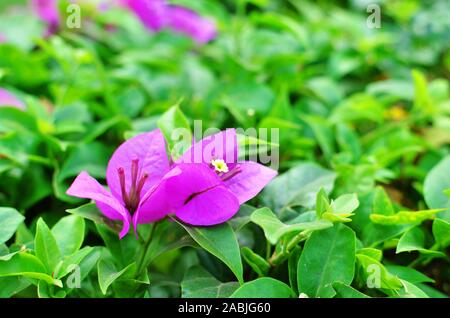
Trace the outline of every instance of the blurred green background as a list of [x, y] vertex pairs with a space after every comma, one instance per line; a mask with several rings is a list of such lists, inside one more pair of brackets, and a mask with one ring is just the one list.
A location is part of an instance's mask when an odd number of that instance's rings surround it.
[[[82, 27], [78, 29], [63, 28], [50, 38], [43, 37], [46, 27], [34, 14], [25, 0], [1, 0], [0, 5], [0, 32], [6, 39], [0, 46], [0, 87], [10, 91], [26, 104], [25, 111], [0, 106], [0, 206], [14, 207], [26, 215], [29, 228], [33, 229], [37, 216], [44, 216], [51, 225], [80, 201], [64, 194], [68, 186], [79, 171], [86, 170], [94, 177], [104, 178], [107, 161], [113, 150], [126, 138], [138, 132], [154, 129], [161, 114], [177, 103], [191, 122], [196, 119], [203, 120], [203, 127], [280, 128], [280, 173], [302, 161], [312, 161], [338, 173], [333, 195], [355, 192], [362, 197], [373, 192], [375, 185], [382, 184], [393, 200], [400, 206], [412, 209], [425, 209], [423, 182], [430, 169], [449, 153], [450, 133], [450, 36], [450, 1], [389, 0], [381, 1], [356, 0], [350, 1], [258, 0], [175, 0], [170, 2], [188, 7], [215, 20], [218, 27], [218, 37], [204, 45], [197, 44], [188, 37], [165, 30], [155, 33], [146, 30], [133, 14], [119, 8], [98, 12], [95, 1], [82, 2]], [[373, 12], [366, 12], [369, 4], [378, 4], [381, 10], [380, 28], [370, 28], [367, 22]], [[439, 281], [439, 290], [449, 292], [448, 282]]]

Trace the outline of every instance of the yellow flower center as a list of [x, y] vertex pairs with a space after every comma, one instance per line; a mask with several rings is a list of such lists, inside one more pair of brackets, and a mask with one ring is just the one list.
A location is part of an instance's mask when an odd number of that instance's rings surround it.
[[229, 169], [227, 165], [224, 161], [225, 160], [219, 159], [215, 159], [211, 161], [211, 163], [214, 167], [216, 172], [221, 172], [226, 173], [230, 170]]

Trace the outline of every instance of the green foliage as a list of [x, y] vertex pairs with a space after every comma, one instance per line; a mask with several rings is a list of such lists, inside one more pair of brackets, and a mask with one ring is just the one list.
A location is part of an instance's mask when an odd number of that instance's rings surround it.
[[23, 222], [24, 218], [17, 210], [10, 208], [0, 208], [0, 244], [2, 244], [9, 240], [13, 236], [17, 229], [19, 225]]
[[[23, 110], [0, 103], [0, 297], [178, 297], [289, 298], [448, 297], [450, 293], [449, 275], [450, 215], [450, 65], [448, 16], [450, 5], [445, 1], [379, 1], [383, 15], [381, 28], [366, 28], [366, 1], [287, 1], [265, 0], [223, 1], [172, 1], [184, 5], [218, 22], [217, 38], [202, 45], [170, 30], [150, 32], [124, 8], [99, 12], [91, 2], [82, 1], [83, 29], [62, 28], [58, 33], [45, 37], [45, 24], [26, 5], [27, 1], [1, 0], [0, 5], [0, 89], [6, 89], [24, 104]], [[241, 206], [237, 214], [223, 224], [208, 227], [192, 226], [181, 222], [173, 215], [152, 224], [141, 224], [120, 240], [121, 221], [107, 218], [94, 203], [70, 196], [65, 191], [82, 170], [104, 183], [108, 161], [115, 149], [125, 140], [140, 133], [161, 129], [172, 164], [205, 130], [242, 128], [238, 135], [239, 160], [255, 159], [278, 170], [278, 174], [258, 195]], [[60, 12], [66, 16], [65, 1], [60, 1]]]
[[297, 276], [299, 292], [304, 293], [310, 297], [317, 297], [326, 298], [333, 297], [336, 293], [332, 286], [333, 283], [338, 282], [349, 284], [352, 282], [354, 274], [356, 246], [354, 231], [342, 224], [338, 224], [331, 228], [313, 233], [306, 242], [304, 249], [299, 259]]

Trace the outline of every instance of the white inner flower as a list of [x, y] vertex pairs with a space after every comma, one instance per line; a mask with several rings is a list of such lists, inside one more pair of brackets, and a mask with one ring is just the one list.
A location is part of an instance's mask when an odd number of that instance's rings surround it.
[[228, 173], [229, 169], [227, 165], [224, 161], [223, 159], [215, 159], [211, 161], [211, 163], [214, 167], [216, 172]]

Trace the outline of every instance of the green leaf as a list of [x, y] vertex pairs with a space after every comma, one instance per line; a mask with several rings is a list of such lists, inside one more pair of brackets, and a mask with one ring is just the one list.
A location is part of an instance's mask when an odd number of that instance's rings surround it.
[[[102, 250], [106, 249], [103, 247], [94, 247], [93, 250], [82, 259], [79, 264], [79, 271], [81, 275], [80, 280], [80, 282], [84, 282], [82, 281], [87, 278], [91, 272], [96, 266], [102, 254]], [[67, 285], [65, 291], [69, 294], [75, 290], [77, 290], [77, 288], [69, 288]], [[74, 254], [79, 254], [76, 256], [79, 256], [86, 251], [84, 250], [88, 247], [82, 249], [76, 253]], [[61, 266], [62, 270], [65, 266]], [[63, 273], [61, 270], [61, 277]], [[97, 290], [97, 285], [95, 289]]]
[[417, 283], [416, 286], [418, 287], [428, 295], [429, 297], [434, 298], [448, 298], [448, 296], [447, 295], [428, 285], [421, 283]]
[[0, 257], [0, 261], [8, 261], [15, 255], [23, 251], [21, 250], [18, 251], [10, 253], [3, 254], [2, 252], [2, 255]]
[[8, 277], [0, 277], [0, 298], [9, 298], [13, 296], [31, 285], [31, 283], [26, 277], [22, 276], [10, 276]]
[[414, 284], [419, 283], [434, 283], [435, 281], [422, 273], [412, 268], [404, 266], [396, 265], [385, 265], [386, 269], [391, 273], [401, 279], [409, 282]]
[[238, 80], [224, 88], [222, 98], [224, 104], [236, 118], [240, 122], [249, 115], [249, 109], [259, 115], [266, 114], [270, 109], [275, 99], [274, 94], [270, 86], [251, 81]]
[[428, 88], [427, 80], [424, 74], [416, 69], [412, 70], [412, 75], [414, 82], [414, 102], [413, 111], [416, 111], [423, 115], [428, 115], [433, 112], [435, 108], [429, 93]]
[[424, 182], [424, 197], [426, 202], [429, 207], [433, 209], [445, 208], [448, 210], [440, 214], [439, 217], [450, 223], [450, 197], [444, 191], [450, 188], [450, 179], [448, 176], [448, 171], [450, 171], [450, 155], [443, 159], [435, 166], [431, 170], [427, 175]]
[[350, 286], [346, 284], [344, 284], [340, 282], [335, 282], [331, 285], [336, 292], [336, 298], [371, 298]]
[[136, 263], [132, 263], [127, 266], [118, 272], [114, 264], [108, 261], [104, 260], [100, 260], [98, 263], [98, 280], [100, 288], [103, 294], [106, 295], [109, 286], [122, 277], [126, 274], [136, 269]]
[[449, 244], [450, 246], [450, 223], [442, 219], [438, 219], [440, 218], [434, 220], [432, 228], [433, 235], [436, 242], [442, 248], [446, 248]]
[[311, 231], [324, 229], [332, 226], [331, 222], [324, 220], [320, 220], [316, 221], [293, 224], [288, 225], [281, 222], [273, 212], [268, 208], [262, 208], [255, 211], [251, 216], [251, 221], [259, 225], [263, 230], [266, 237], [270, 243], [274, 245], [278, 242], [280, 238], [289, 233], [297, 233], [305, 230], [309, 230]]
[[293, 297], [293, 293], [289, 286], [282, 282], [272, 278], [264, 277], [245, 283], [231, 295], [230, 298], [289, 298]]
[[37, 222], [36, 230], [35, 243], [35, 254], [42, 262], [47, 269], [47, 273], [51, 274], [61, 260], [61, 254], [55, 238], [50, 230], [47, 225], [41, 217]]
[[57, 286], [62, 288], [62, 282], [59, 280], [53, 278], [47, 274], [47, 271], [44, 265], [36, 256], [23, 252], [21, 252], [13, 256], [10, 260], [6, 261], [0, 261], [0, 277], [18, 276], [22, 276], [35, 279], [42, 280], [46, 282]]
[[382, 251], [378, 249], [372, 248], [362, 248], [357, 251], [358, 254], [362, 254], [370, 257], [378, 261], [381, 261], [382, 257]]
[[161, 116], [158, 121], [157, 124], [164, 136], [169, 148], [169, 152], [174, 160], [180, 157], [192, 144], [192, 135], [190, 127], [189, 122], [183, 113], [177, 105], [172, 107]]
[[246, 247], [241, 248], [241, 253], [244, 259], [249, 265], [258, 275], [262, 277], [267, 275], [270, 269], [270, 264], [263, 258], [259, 255], [254, 252], [250, 249]]
[[435, 210], [412, 211], [401, 211], [393, 215], [388, 215], [376, 214], [372, 213], [370, 216], [371, 221], [378, 224], [387, 225], [394, 225], [413, 224], [417, 224], [422, 222], [425, 220], [434, 218], [437, 213], [443, 211], [443, 209], [433, 209]]
[[58, 198], [67, 202], [77, 202], [80, 200], [70, 196], [65, 193], [69, 186], [66, 182], [67, 179], [77, 176], [82, 171], [88, 171], [92, 177], [97, 177], [102, 178], [104, 177], [108, 161], [112, 152], [112, 149], [98, 142], [94, 142], [87, 144], [82, 143], [72, 150], [67, 158], [61, 168], [56, 170], [53, 179], [53, 187], [55, 194]]
[[289, 282], [292, 289], [296, 294], [297, 295], [299, 294], [298, 289], [297, 274], [298, 270], [298, 266], [299, 260], [302, 250], [299, 246], [296, 246], [292, 252], [290, 254], [288, 260], [288, 266]]
[[171, 222], [168, 220], [166, 221], [160, 221], [153, 234], [153, 238], [150, 243], [148, 249], [145, 259], [143, 263], [145, 268], [147, 264], [149, 264], [155, 259], [159, 256], [166, 252], [186, 246], [196, 246], [196, 245], [192, 238], [188, 235], [184, 229], [175, 222]]
[[327, 193], [324, 188], [320, 188], [319, 192], [317, 193], [316, 200], [316, 214], [318, 219], [321, 219], [323, 213], [327, 212], [331, 210], [331, 208], [329, 200]]
[[395, 211], [391, 201], [389, 197], [385, 191], [381, 186], [377, 186], [379, 187], [376, 187], [373, 201], [373, 212], [376, 214], [387, 215], [385, 216], [394, 215]]
[[119, 237], [118, 233], [114, 231], [109, 227], [103, 224], [96, 223], [95, 226], [98, 232], [105, 244], [108, 250], [114, 258], [115, 262], [118, 266], [124, 267], [129, 264], [129, 259], [135, 259], [138, 250], [141, 246], [136, 238], [132, 235], [128, 235], [121, 239]]
[[223, 283], [218, 280], [214, 277], [208, 272], [202, 268], [198, 266], [194, 266], [189, 269], [186, 274], [181, 284], [182, 298], [224, 298], [228, 297], [239, 287], [239, 283], [235, 282], [231, 282]]
[[422, 290], [414, 284], [405, 280], [400, 279], [401, 283], [403, 284], [403, 288], [396, 292], [395, 295], [396, 296], [403, 298], [429, 298], [429, 296]]
[[2, 244], [9, 240], [14, 234], [18, 228], [20, 224], [24, 221], [25, 217], [16, 210], [12, 208], [0, 207], [0, 244]]
[[396, 253], [418, 251], [423, 254], [430, 256], [439, 257], [445, 257], [445, 254], [441, 252], [429, 250], [424, 247], [425, 243], [425, 234], [423, 230], [419, 227], [414, 227], [403, 234], [400, 239], [397, 246]]
[[359, 272], [359, 274], [365, 284], [369, 285], [369, 282], [374, 284], [374, 288], [378, 282], [379, 284], [379, 289], [398, 290], [402, 288], [402, 284], [399, 278], [393, 275], [378, 261], [366, 255], [357, 253], [356, 256]]
[[179, 223], [198, 244], [207, 251], [221, 260], [228, 266], [235, 275], [240, 283], [243, 283], [243, 270], [239, 246], [234, 232], [229, 224], [225, 223], [212, 227], [193, 227], [180, 223]]
[[108, 219], [100, 212], [95, 203], [89, 203], [74, 209], [67, 209], [66, 212], [82, 217], [84, 219], [90, 220], [94, 222], [95, 223], [101, 224], [105, 224], [109, 226], [115, 230], [120, 231], [121, 227], [120, 223], [115, 223], [112, 221]]
[[339, 196], [335, 201], [334, 199], [331, 203], [331, 208], [334, 214], [350, 214], [356, 210], [358, 208], [359, 204], [357, 194], [353, 193], [354, 194], [346, 194]]
[[324, 169], [313, 163], [302, 163], [291, 169], [285, 173], [275, 178], [265, 189], [262, 194], [262, 198], [264, 203], [278, 213], [288, 207], [297, 206], [314, 207], [317, 192], [322, 188], [328, 193], [332, 190], [336, 176], [334, 172]]
[[235, 232], [240, 230], [246, 225], [251, 222], [251, 218], [250, 220], [251, 214], [257, 209], [254, 207], [246, 204], [242, 204], [238, 212], [233, 216], [233, 218], [228, 221], [232, 227]]
[[356, 247], [355, 232], [343, 224], [338, 224], [333, 227], [325, 230], [314, 232], [306, 242], [302, 253], [299, 260], [297, 277], [299, 292], [304, 293], [310, 297], [319, 297], [326, 298], [333, 297], [336, 293], [331, 285], [335, 282], [341, 282], [345, 284], [349, 284], [353, 281]]
[[332, 124], [328, 121], [320, 116], [312, 115], [303, 115], [302, 117], [305, 121], [311, 128], [314, 133], [315, 137], [326, 159], [330, 160], [332, 156], [335, 152], [334, 133], [332, 129]]
[[59, 279], [65, 276], [71, 271], [71, 267], [73, 267], [73, 265], [78, 265], [95, 249], [92, 247], [85, 247], [75, 252], [71, 255], [67, 256], [63, 261], [59, 269], [55, 274], [54, 276]]
[[71, 255], [72, 254], [79, 250], [82, 245], [84, 238], [85, 230], [85, 226], [84, 219], [78, 216], [74, 215], [70, 215], [62, 218], [54, 225], [51, 231], [56, 240], [62, 255], [63, 256]]

